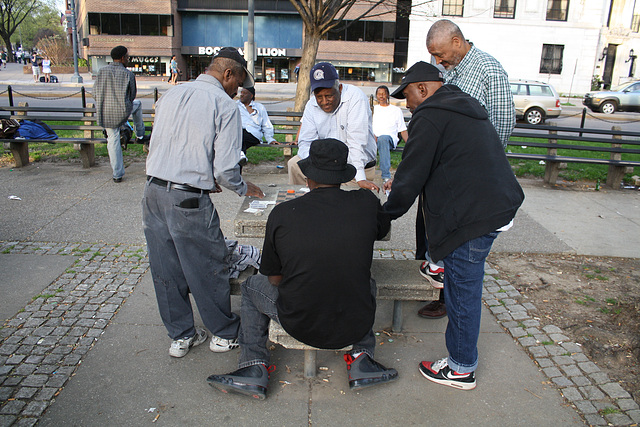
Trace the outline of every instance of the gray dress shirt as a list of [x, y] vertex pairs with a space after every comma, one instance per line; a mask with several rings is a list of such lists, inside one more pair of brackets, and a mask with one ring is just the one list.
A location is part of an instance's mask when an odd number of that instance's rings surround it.
[[239, 160], [241, 151], [242, 131], [240, 114], [236, 104], [229, 96], [216, 78], [207, 74], [202, 74], [195, 81], [180, 85], [167, 91], [156, 104], [156, 115], [150, 143], [150, 150], [146, 163], [147, 175], [180, 184], [186, 184], [199, 189], [210, 190], [214, 189], [214, 179], [221, 185], [241, 195], [246, 194], [247, 186], [240, 174]]

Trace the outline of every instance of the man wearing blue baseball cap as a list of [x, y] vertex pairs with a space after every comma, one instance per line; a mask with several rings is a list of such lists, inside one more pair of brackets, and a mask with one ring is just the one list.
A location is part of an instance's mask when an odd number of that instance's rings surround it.
[[379, 191], [379, 187], [374, 182], [377, 148], [375, 137], [372, 128], [372, 114], [367, 96], [359, 89], [352, 85], [340, 83], [338, 74], [334, 66], [327, 62], [320, 62], [312, 68], [310, 74], [312, 97], [305, 106], [298, 141], [298, 154], [291, 159], [288, 164], [289, 176], [289, 183], [296, 185], [305, 185], [305, 176], [297, 165], [298, 161], [309, 157], [309, 149], [311, 142], [318, 139], [333, 138], [344, 142], [349, 149], [348, 162], [356, 168], [355, 180], [360, 187]]

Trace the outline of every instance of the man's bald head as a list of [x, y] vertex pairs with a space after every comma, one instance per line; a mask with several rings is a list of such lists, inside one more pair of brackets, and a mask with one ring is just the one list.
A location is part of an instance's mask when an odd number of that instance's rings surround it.
[[446, 19], [442, 19], [434, 23], [429, 30], [427, 36], [426, 41], [427, 47], [432, 42], [438, 40], [446, 40], [448, 41], [455, 37], [457, 37], [464, 40], [464, 37], [460, 29], [456, 24], [451, 21]]
[[436, 60], [436, 64], [441, 64], [445, 69], [450, 70], [459, 64], [472, 46], [466, 41], [460, 29], [456, 24], [449, 20], [444, 19], [435, 22], [428, 31], [426, 42], [427, 49]]

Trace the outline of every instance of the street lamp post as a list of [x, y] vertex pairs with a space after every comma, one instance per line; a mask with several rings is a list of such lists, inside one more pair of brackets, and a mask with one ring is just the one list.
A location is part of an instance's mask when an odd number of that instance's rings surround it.
[[247, 61], [247, 66], [249, 71], [255, 76], [254, 67], [255, 61], [255, 57], [254, 14], [254, 0], [248, 0], [248, 35], [246, 47], [245, 58]]
[[71, 7], [72, 13], [72, 45], [73, 49], [74, 69], [74, 73], [71, 78], [71, 82], [76, 83], [83, 83], [83, 79], [81, 75], [80, 77], [78, 66], [78, 61], [77, 38], [77, 26], [75, 0], [70, 0]]

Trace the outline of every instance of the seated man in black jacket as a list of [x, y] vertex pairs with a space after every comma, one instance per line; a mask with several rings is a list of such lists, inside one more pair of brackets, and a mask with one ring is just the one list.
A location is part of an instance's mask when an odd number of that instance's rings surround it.
[[355, 176], [356, 168], [347, 163], [348, 147], [336, 139], [314, 140], [310, 147], [310, 156], [298, 163], [307, 179], [310, 193], [275, 206], [268, 218], [260, 274], [249, 278], [242, 286], [241, 326], [239, 338], [241, 353], [238, 370], [226, 375], [211, 375], [208, 379], [210, 385], [225, 392], [231, 391], [261, 399], [265, 398], [269, 379], [267, 339], [269, 320], [278, 321], [290, 335], [306, 344], [323, 349], [337, 349], [353, 345], [353, 350], [344, 356], [347, 366], [350, 389], [357, 389], [394, 380], [399, 376], [395, 369], [387, 369], [373, 359], [376, 341], [372, 328], [376, 309], [376, 285], [370, 274], [374, 241], [387, 235], [391, 220], [382, 212], [378, 198], [369, 190], [342, 191], [339, 184], [348, 182]]
[[418, 366], [422, 376], [434, 382], [464, 390], [473, 389], [476, 385], [475, 372], [478, 362], [477, 342], [479, 335], [482, 304], [482, 288], [485, 260], [498, 233], [510, 227], [517, 210], [524, 200], [524, 195], [509, 165], [499, 138], [489, 119], [486, 111], [477, 100], [453, 85], [443, 85], [441, 72], [431, 64], [419, 61], [407, 71], [400, 86], [391, 96], [406, 100], [407, 107], [413, 114], [408, 130], [409, 137], [394, 179], [386, 183], [384, 188], [391, 191], [383, 208], [394, 220], [407, 212], [419, 194], [424, 214], [424, 225], [428, 238], [429, 252], [434, 262], [444, 260], [444, 291], [449, 319], [445, 336], [449, 356], [436, 362], [423, 362]]

